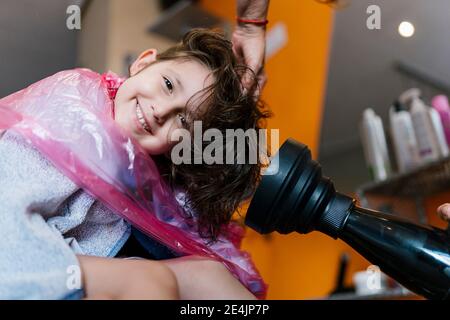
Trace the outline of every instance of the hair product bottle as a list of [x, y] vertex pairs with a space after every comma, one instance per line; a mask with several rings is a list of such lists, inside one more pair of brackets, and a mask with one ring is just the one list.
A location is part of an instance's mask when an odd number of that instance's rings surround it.
[[365, 158], [372, 178], [376, 181], [380, 181], [386, 179], [390, 172], [390, 165], [387, 148], [386, 139], [384, 133], [383, 125], [380, 117], [376, 115], [374, 111], [370, 108], [369, 108], [364, 111], [362, 121], [360, 127], [361, 135]]
[[410, 110], [415, 134], [418, 143], [419, 153], [422, 163], [436, 160], [440, 157], [441, 153], [439, 144], [434, 124], [429, 109], [423, 102], [419, 97], [412, 98], [411, 106]]
[[435, 131], [437, 141], [439, 148], [439, 153], [440, 157], [444, 157], [448, 156], [449, 152], [449, 150], [445, 136], [445, 134], [443, 126], [440, 115], [439, 115], [438, 111], [431, 107], [427, 106], [428, 110], [430, 114], [431, 121]]
[[438, 112], [440, 117], [444, 132], [446, 138], [447, 144], [450, 144], [450, 108], [449, 104], [448, 99], [445, 95], [438, 95], [433, 98], [431, 103], [433, 108]]
[[395, 101], [389, 112], [390, 126], [391, 134], [395, 152], [399, 172], [404, 172], [414, 168], [415, 167], [420, 164], [420, 159], [417, 142], [414, 132], [411, 116], [405, 106], [398, 101]]

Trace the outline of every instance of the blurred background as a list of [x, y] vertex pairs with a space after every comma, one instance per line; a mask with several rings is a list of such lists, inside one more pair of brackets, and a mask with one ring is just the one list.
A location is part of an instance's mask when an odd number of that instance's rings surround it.
[[[448, 164], [443, 156], [430, 164], [440, 183], [427, 180], [423, 184], [440, 187], [428, 189], [419, 183], [413, 193], [401, 192], [403, 187], [417, 184], [417, 174], [429, 178], [430, 163], [425, 169], [421, 166], [402, 174], [395, 172], [395, 157], [391, 150], [389, 123], [389, 109], [402, 92], [413, 87], [420, 88], [425, 104], [436, 94], [450, 94], [450, 43], [447, 38], [450, 33], [450, 2], [446, 0], [369, 0], [340, 1], [332, 6], [312, 0], [271, 1], [268, 18], [266, 70], [269, 79], [262, 97], [276, 114], [268, 123], [270, 128], [280, 129], [280, 141], [292, 137], [308, 145], [323, 167], [323, 172], [333, 180], [338, 190], [356, 196], [368, 206], [408, 217], [437, 226], [444, 227], [435, 214], [436, 207], [450, 198], [447, 173], [441, 170]], [[3, 77], [0, 89], [0, 98], [60, 70], [78, 67], [87, 67], [101, 73], [110, 70], [125, 76], [131, 63], [141, 51], [151, 47], [162, 51], [178, 41], [185, 32], [194, 27], [221, 27], [228, 34], [232, 33], [235, 16], [235, 0], [199, 0], [79, 0], [1, 0], [0, 5], [0, 73]], [[370, 264], [344, 243], [315, 232], [305, 236], [294, 234], [287, 236], [276, 234], [261, 236], [249, 230], [242, 246], [250, 252], [269, 287], [268, 299], [300, 299], [340, 297], [361, 298], [356, 289], [358, 272], [364, 271]], [[379, 181], [374, 181], [367, 168], [360, 131], [362, 112], [371, 107], [383, 122], [389, 151], [388, 156], [393, 168], [392, 173]], [[385, 287], [373, 298], [416, 298], [403, 291], [390, 295], [396, 285], [386, 279]], [[367, 27], [368, 7], [375, 4], [381, 9], [380, 27], [372, 30]], [[66, 12], [71, 4], [80, 7], [81, 29], [68, 29], [67, 20], [73, 12]], [[399, 24], [408, 21], [414, 28], [413, 35], [409, 24], [405, 34], [399, 34]]]

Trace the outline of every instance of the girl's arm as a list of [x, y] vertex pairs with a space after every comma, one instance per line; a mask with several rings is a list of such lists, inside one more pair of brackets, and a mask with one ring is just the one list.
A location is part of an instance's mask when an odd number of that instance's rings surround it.
[[226, 268], [222, 263], [202, 257], [196, 256], [191, 256], [159, 261], [164, 263], [172, 270], [176, 277], [179, 289], [180, 299], [185, 300], [202, 300], [206, 299], [219, 300], [252, 300], [256, 299], [254, 295], [243, 286]]
[[171, 270], [163, 264], [157, 261], [143, 260], [132, 260], [101, 258], [90, 256], [77, 256], [79, 261], [82, 273], [83, 284], [85, 291], [86, 299], [118, 299], [122, 300], [135, 299], [151, 300], [155, 299], [160, 300], [166, 300], [179, 299], [177, 283], [175, 276]]

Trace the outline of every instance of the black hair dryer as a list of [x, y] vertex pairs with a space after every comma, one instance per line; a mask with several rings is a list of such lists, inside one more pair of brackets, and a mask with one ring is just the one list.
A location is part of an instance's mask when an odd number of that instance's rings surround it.
[[308, 147], [289, 138], [281, 147], [268, 170], [277, 173], [263, 176], [249, 207], [244, 223], [263, 235], [275, 231], [284, 234], [296, 232], [305, 234], [315, 230], [325, 233], [335, 239], [339, 238], [348, 244], [388, 275], [410, 290], [429, 299], [450, 299], [450, 236], [446, 231], [428, 226], [416, 224], [396, 216], [362, 208], [355, 205], [354, 199], [335, 191], [333, 184], [329, 179], [322, 176], [320, 165], [311, 159], [311, 154]]

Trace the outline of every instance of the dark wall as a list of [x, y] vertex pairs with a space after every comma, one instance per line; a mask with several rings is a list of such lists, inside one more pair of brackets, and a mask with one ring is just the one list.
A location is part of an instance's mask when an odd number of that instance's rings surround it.
[[36, 81], [63, 69], [74, 68], [76, 59], [76, 39], [78, 31], [68, 30], [66, 26], [66, 10], [68, 5], [77, 3], [77, 1], [61, 0], [1, 0], [0, 5], [0, 98], [23, 88]]

